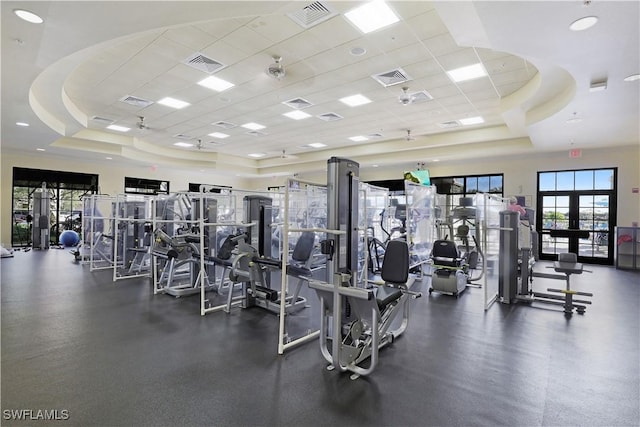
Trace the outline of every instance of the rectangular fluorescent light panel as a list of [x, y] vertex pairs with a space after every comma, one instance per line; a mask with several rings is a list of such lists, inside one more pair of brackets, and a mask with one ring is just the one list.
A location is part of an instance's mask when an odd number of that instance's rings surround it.
[[356, 142], [360, 142], [368, 140], [368, 138], [364, 136], [356, 136], [352, 137], [349, 137], [350, 140]]
[[488, 75], [484, 66], [480, 63], [475, 64], [447, 71], [449, 78], [454, 82], [460, 82], [474, 79], [482, 77]]
[[346, 18], [362, 32], [366, 34], [400, 21], [398, 17], [385, 2], [378, 0], [371, 1], [344, 14]]
[[198, 82], [198, 85], [214, 90], [218, 92], [221, 92], [235, 86], [234, 84], [214, 76], [210, 76]]
[[478, 116], [476, 117], [475, 117], [459, 119], [459, 122], [463, 125], [471, 125], [484, 123], [484, 119], [482, 117]]
[[247, 155], [250, 157], [255, 158], [260, 158], [265, 156], [267, 154], [263, 153], [252, 153]]
[[214, 132], [209, 134], [208, 135], [215, 138], [222, 139], [229, 137], [230, 135], [224, 133], [218, 132]]
[[157, 103], [174, 108], [179, 109], [185, 108], [186, 107], [190, 105], [190, 103], [173, 98], [169, 97], [166, 97], [156, 102]]
[[360, 94], [350, 96], [346, 97], [340, 99], [341, 102], [351, 107], [353, 107], [363, 105], [372, 102], [371, 100], [364, 96]]
[[311, 143], [307, 145], [307, 146], [311, 148], [322, 148], [327, 146], [326, 144], [320, 143]]
[[283, 114], [285, 116], [295, 120], [301, 120], [306, 118], [311, 117], [311, 115], [302, 111], [298, 110], [294, 110]]
[[180, 147], [185, 147], [185, 148], [189, 147], [193, 147], [193, 145], [192, 143], [182, 142], [177, 142], [172, 145], [174, 145]]
[[117, 131], [122, 132], [127, 132], [131, 130], [130, 128], [124, 126], [116, 125], [110, 125], [106, 127], [108, 129]]
[[266, 127], [257, 123], [250, 122], [242, 125], [240, 126], [247, 129], [254, 130], [258, 130], [263, 129]]

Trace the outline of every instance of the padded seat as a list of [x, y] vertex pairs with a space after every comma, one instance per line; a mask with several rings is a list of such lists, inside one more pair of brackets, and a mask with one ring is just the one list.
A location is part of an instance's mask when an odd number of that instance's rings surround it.
[[379, 310], [383, 311], [390, 303], [399, 299], [402, 294], [401, 290], [397, 288], [393, 288], [388, 286], [380, 286], [377, 290], [376, 296], [376, 300]]
[[308, 277], [312, 276], [312, 274], [311, 270], [303, 266], [289, 265], [287, 267], [287, 275], [296, 276], [301, 276]]
[[432, 257], [434, 266], [459, 267], [461, 262], [460, 255], [455, 242], [450, 240], [435, 240], [432, 251]]

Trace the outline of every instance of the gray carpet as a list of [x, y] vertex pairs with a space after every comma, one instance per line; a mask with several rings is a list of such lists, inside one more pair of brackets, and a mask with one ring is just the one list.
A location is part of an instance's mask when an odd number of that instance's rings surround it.
[[[200, 316], [198, 298], [153, 295], [149, 279], [134, 279], [112, 283], [111, 272], [89, 272], [89, 268], [75, 263], [67, 250], [21, 252], [1, 261], [2, 425], [137, 426], [533, 426], [636, 426], [640, 425], [640, 274], [602, 266], [589, 266], [593, 273], [572, 278], [573, 288], [595, 293], [586, 314], [566, 319], [558, 306], [495, 305], [487, 312], [482, 311], [482, 289], [470, 288], [458, 299], [435, 293], [414, 301], [408, 331], [392, 345], [382, 350], [378, 368], [371, 376], [352, 381], [347, 374], [327, 371], [316, 340], [279, 356], [277, 352], [278, 317], [257, 308]], [[40, 410], [69, 419], [62, 421], [10, 420], [12, 411], [27, 409], [36, 418]], [[557, 287], [563, 284], [536, 279], [535, 286]]]

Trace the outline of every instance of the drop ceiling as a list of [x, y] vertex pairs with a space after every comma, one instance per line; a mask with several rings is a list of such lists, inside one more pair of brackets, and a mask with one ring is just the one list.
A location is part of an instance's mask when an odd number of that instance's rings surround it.
[[[365, 35], [343, 16], [364, 2], [280, 2], [276, 1], [138, 2], [2, 2], [2, 148], [41, 155], [67, 155], [90, 162], [110, 157], [130, 164], [170, 164], [177, 168], [204, 167], [213, 172], [233, 171], [257, 177], [322, 169], [328, 157], [335, 155], [354, 157], [365, 166], [464, 159], [580, 148], [584, 149], [638, 144], [640, 82], [625, 82], [623, 77], [640, 72], [638, 21], [640, 17], [639, 2], [469, 2], [387, 1], [400, 21]], [[448, 70], [481, 62], [488, 76], [456, 83], [447, 76]], [[569, 24], [582, 16], [598, 16], [596, 26], [581, 32], [569, 31]], [[218, 93], [197, 83], [212, 75], [235, 86]], [[44, 18], [44, 24], [25, 23], [11, 12], [24, 7]], [[367, 96], [371, 103], [349, 108], [339, 99], [356, 94]], [[168, 96], [190, 104], [177, 110], [157, 102]], [[589, 92], [591, 82], [607, 80], [606, 91]], [[285, 74], [277, 79], [267, 69], [278, 62]], [[306, 112], [307, 117], [298, 121], [284, 115], [292, 111]], [[482, 117], [482, 123], [463, 126], [464, 119]], [[130, 128], [126, 133], [107, 129], [108, 124]], [[265, 127], [254, 131], [241, 126], [255, 122]], [[405, 94], [414, 95], [406, 106], [400, 101]], [[28, 122], [30, 127], [16, 127], [15, 122]]]

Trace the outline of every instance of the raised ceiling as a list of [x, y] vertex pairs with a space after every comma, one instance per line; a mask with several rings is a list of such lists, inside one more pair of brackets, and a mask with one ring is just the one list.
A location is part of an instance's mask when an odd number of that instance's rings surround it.
[[[109, 157], [132, 163], [202, 167], [225, 173], [231, 170], [250, 176], [284, 174], [321, 168], [330, 155], [352, 156], [366, 165], [510, 155], [521, 153], [638, 144], [640, 82], [624, 82], [623, 77], [639, 72], [639, 2], [469, 2], [387, 1], [401, 21], [365, 35], [345, 18], [345, 14], [364, 2], [217, 2], [2, 2], [2, 147], [47, 155], [67, 154], [93, 162]], [[488, 76], [454, 84], [445, 71], [482, 62]], [[568, 24], [584, 16], [598, 16], [597, 26], [581, 32], [569, 31]], [[197, 84], [210, 75], [235, 84], [219, 93]], [[22, 22], [11, 11], [25, 7], [43, 17], [44, 24]], [[339, 99], [356, 94], [363, 94], [373, 102], [349, 108]], [[168, 96], [191, 104], [180, 110], [158, 102]], [[607, 81], [606, 91], [589, 92], [591, 82]], [[277, 79], [267, 69], [279, 63], [286, 73]], [[309, 117], [296, 121], [282, 114], [294, 111], [307, 113]], [[464, 119], [482, 117], [482, 124], [463, 125]], [[127, 132], [108, 130], [109, 123], [130, 128]], [[257, 131], [240, 126], [249, 122], [265, 126]], [[31, 123], [28, 128], [14, 126], [17, 121]]]

